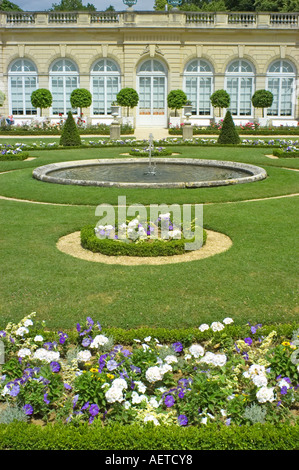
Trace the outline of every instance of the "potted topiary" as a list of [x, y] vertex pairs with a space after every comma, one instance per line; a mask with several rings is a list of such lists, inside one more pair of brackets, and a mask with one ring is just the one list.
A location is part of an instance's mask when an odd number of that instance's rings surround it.
[[82, 108], [86, 108], [90, 106], [92, 103], [92, 96], [88, 89], [83, 88], [79, 88], [74, 90], [73, 90], [70, 96], [70, 101], [72, 108], [79, 108], [80, 110], [80, 119], [82, 119]]
[[42, 117], [42, 109], [44, 109], [49, 108], [52, 104], [52, 95], [49, 89], [40, 88], [32, 92], [31, 97], [31, 103], [35, 108], [39, 108], [40, 110], [40, 117]]
[[273, 94], [270, 91], [263, 89], [256, 91], [251, 98], [252, 104], [255, 108], [262, 108], [263, 112], [262, 114], [262, 118], [259, 119], [259, 123], [264, 126], [267, 125], [267, 118], [265, 115], [265, 109], [271, 107], [274, 98]]
[[139, 96], [136, 90], [132, 88], [127, 87], [122, 89], [117, 93], [116, 100], [119, 106], [127, 108], [127, 115], [123, 120], [123, 124], [130, 124], [133, 128], [134, 126], [134, 120], [132, 116], [130, 120], [129, 111], [138, 105], [139, 100]]
[[221, 109], [224, 108], [228, 108], [230, 104], [230, 97], [228, 93], [224, 90], [222, 89], [216, 91], [210, 96], [210, 100], [213, 107], [215, 108], [219, 108], [219, 120], [221, 117]]
[[193, 108], [191, 100], [187, 100], [184, 106], [184, 115], [188, 117], [189, 116], [192, 114], [192, 110]]
[[173, 110], [174, 110], [174, 117], [171, 116], [170, 121], [170, 125], [175, 126], [180, 125], [180, 117], [179, 117], [177, 112], [178, 110], [183, 108], [187, 101], [187, 96], [183, 90], [177, 89], [178, 90], [174, 90], [170, 91], [167, 97], [167, 103], [169, 108]]

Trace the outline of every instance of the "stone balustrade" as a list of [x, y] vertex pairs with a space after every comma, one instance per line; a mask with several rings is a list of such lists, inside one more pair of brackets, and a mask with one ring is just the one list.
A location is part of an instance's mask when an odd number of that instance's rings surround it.
[[92, 27], [126, 27], [127, 25], [134, 26], [157, 28], [166, 26], [170, 27], [199, 28], [241, 28], [245, 27], [258, 28], [298, 28], [299, 24], [299, 13], [243, 12], [184, 12], [179, 10], [173, 11], [132, 11], [128, 10], [121, 12], [6, 12], [0, 12], [0, 27], [5, 28], [17, 28], [27, 26], [31, 28], [40, 27], [64, 27], [85, 26], [89, 25]]

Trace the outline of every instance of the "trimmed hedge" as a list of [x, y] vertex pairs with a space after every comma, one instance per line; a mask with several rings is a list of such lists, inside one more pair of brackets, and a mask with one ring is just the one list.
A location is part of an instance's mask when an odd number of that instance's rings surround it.
[[[81, 243], [82, 247], [96, 253], [101, 253], [108, 256], [123, 256], [146, 257], [167, 256], [171, 256], [185, 253], [185, 243], [191, 241], [183, 238], [165, 241], [158, 239], [151, 241], [153, 242], [126, 243], [111, 239], [100, 239], [95, 235], [94, 226], [89, 225], [81, 228]], [[206, 240], [206, 232], [203, 230], [203, 244]]]
[[291, 151], [286, 151], [282, 149], [274, 149], [273, 151], [273, 155], [282, 158], [298, 158], [299, 156], [299, 150]]
[[19, 152], [17, 153], [7, 153], [1, 154], [0, 152], [0, 162], [3, 161], [21, 161], [26, 159], [29, 157], [29, 153], [27, 152]]
[[211, 424], [205, 426], [180, 428], [176, 426], [155, 426], [151, 424], [141, 427], [137, 425], [124, 426], [118, 425], [108, 426], [103, 428], [97, 425], [81, 425], [77, 426], [57, 424], [53, 425], [49, 424], [43, 427], [25, 423], [14, 423], [7, 425], [0, 425], [0, 450], [132, 450], [149, 450], [153, 451], [170, 450], [270, 450], [299, 450], [299, 426], [257, 424], [250, 426], [227, 426], [221, 427]]

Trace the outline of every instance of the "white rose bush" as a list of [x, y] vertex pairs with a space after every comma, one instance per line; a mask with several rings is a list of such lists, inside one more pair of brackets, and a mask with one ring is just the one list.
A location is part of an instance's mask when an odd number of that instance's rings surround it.
[[72, 424], [100, 422], [105, 426], [114, 423], [159, 426], [205, 426], [210, 423], [217, 423], [221, 426], [248, 425], [258, 422], [278, 423], [283, 422], [291, 423], [295, 421], [298, 407], [299, 373], [298, 359], [299, 339], [299, 330], [294, 329], [289, 337], [280, 337], [275, 329], [265, 330], [262, 325], [245, 325], [242, 329], [245, 335], [236, 334], [236, 328], [232, 318], [196, 326], [197, 334], [193, 337], [189, 334], [179, 336], [179, 341], [161, 341], [153, 332], [129, 341], [124, 345], [115, 343], [113, 337], [102, 329], [100, 324], [88, 317], [83, 325], [78, 323], [71, 332], [49, 331], [35, 320], [36, 313], [32, 313], [16, 324], [10, 323], [0, 333], [0, 340], [4, 345], [5, 359], [0, 366], [0, 422], [2, 409], [9, 405], [22, 410], [28, 422], [61, 422], [68, 426]]

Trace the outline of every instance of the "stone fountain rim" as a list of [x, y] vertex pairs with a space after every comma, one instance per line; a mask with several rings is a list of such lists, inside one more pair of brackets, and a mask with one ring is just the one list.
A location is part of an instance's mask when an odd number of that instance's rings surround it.
[[35, 179], [46, 182], [68, 185], [93, 186], [107, 187], [140, 188], [192, 188], [221, 186], [245, 183], [253, 182], [262, 180], [267, 177], [267, 173], [263, 168], [250, 164], [238, 162], [204, 159], [178, 158], [162, 158], [156, 157], [150, 161], [160, 163], [181, 164], [203, 166], [211, 166], [215, 167], [241, 170], [248, 174], [248, 176], [233, 179], [208, 181], [199, 181], [156, 183], [140, 183], [136, 182], [132, 183], [115, 181], [115, 182], [87, 180], [79, 180], [60, 178], [51, 175], [52, 171], [95, 165], [108, 165], [135, 163], [140, 163], [149, 162], [150, 158], [144, 157], [140, 158], [136, 157], [128, 158], [80, 160], [75, 161], [57, 162], [35, 168], [32, 174]]

